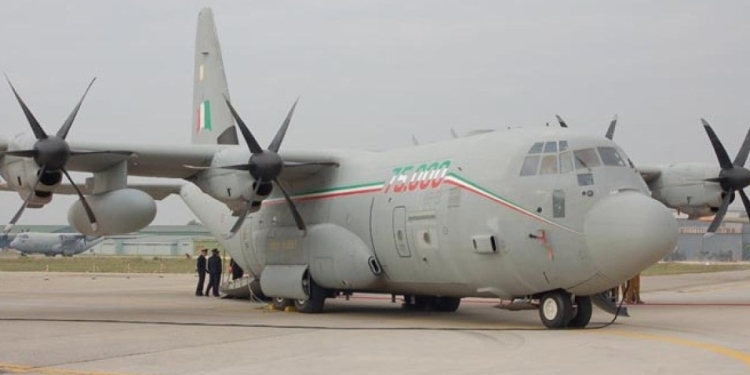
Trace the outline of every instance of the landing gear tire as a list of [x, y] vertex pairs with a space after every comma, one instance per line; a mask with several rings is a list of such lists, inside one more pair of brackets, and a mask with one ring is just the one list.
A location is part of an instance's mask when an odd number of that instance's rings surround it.
[[572, 302], [569, 294], [561, 291], [554, 291], [545, 294], [540, 298], [539, 309], [539, 315], [542, 322], [547, 328], [554, 329], [562, 329], [567, 327], [573, 316]]
[[293, 300], [285, 298], [279, 297], [274, 297], [272, 300], [272, 305], [274, 309], [284, 311], [287, 307], [294, 306], [294, 304]]
[[309, 282], [309, 295], [307, 300], [295, 300], [294, 305], [298, 312], [311, 314], [322, 312], [327, 295], [327, 291], [316, 283], [310, 277]]
[[568, 325], [569, 328], [585, 328], [589, 324], [592, 314], [592, 301], [590, 296], [577, 296], [575, 298], [576, 310], [575, 315]]
[[460, 307], [461, 298], [449, 297], [434, 297], [431, 306], [434, 311], [443, 312], [454, 312]]

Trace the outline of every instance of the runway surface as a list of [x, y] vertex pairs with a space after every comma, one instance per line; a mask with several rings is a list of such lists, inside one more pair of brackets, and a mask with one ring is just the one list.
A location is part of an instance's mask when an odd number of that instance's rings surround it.
[[[494, 300], [466, 299], [456, 313], [419, 312], [404, 310], [384, 296], [367, 295], [360, 298], [328, 300], [325, 313], [317, 315], [270, 311], [259, 303], [193, 295], [196, 278], [190, 275], [149, 275], [9, 273], [0, 271], [0, 373], [45, 374], [466, 374], [571, 374], [592, 373], [615, 374], [750, 374], [750, 270], [718, 273], [642, 278], [642, 296], [647, 305], [629, 306], [632, 318], [623, 318], [603, 329], [555, 331], [543, 329], [536, 311], [507, 312], [493, 308]], [[590, 327], [602, 326], [612, 318], [596, 309]]]

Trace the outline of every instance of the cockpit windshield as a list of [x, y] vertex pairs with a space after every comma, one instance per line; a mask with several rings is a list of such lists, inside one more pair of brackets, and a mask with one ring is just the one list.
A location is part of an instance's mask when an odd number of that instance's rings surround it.
[[520, 173], [521, 176], [545, 175], [573, 173], [575, 170], [590, 169], [602, 166], [627, 167], [633, 164], [615, 147], [607, 146], [584, 148], [571, 151], [566, 140], [558, 141], [538, 142], [533, 144], [524, 160]]

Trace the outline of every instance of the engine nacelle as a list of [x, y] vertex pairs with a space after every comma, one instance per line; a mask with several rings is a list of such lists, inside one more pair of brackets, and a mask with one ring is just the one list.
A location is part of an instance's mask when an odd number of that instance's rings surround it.
[[723, 191], [719, 183], [704, 181], [707, 179], [719, 177], [720, 168], [708, 164], [686, 163], [681, 163], [662, 167], [660, 176], [650, 184], [653, 197], [669, 207], [677, 209], [693, 217], [708, 216], [713, 215], [721, 205], [723, 198]]
[[70, 208], [68, 214], [69, 223], [79, 232], [88, 235], [112, 235], [129, 233], [137, 231], [149, 225], [153, 220], [156, 214], [156, 204], [153, 198], [145, 192], [135, 189], [120, 189], [92, 195], [85, 197], [97, 219], [98, 229], [95, 233], [91, 227], [81, 201], [76, 201]]

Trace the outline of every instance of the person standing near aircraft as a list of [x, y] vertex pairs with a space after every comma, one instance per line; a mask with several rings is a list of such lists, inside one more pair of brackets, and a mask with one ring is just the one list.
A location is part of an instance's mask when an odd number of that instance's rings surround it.
[[222, 271], [222, 262], [219, 253], [218, 249], [214, 248], [212, 251], [212, 255], [208, 259], [207, 263], [207, 267], [209, 275], [209, 281], [208, 286], [204, 295], [208, 296], [210, 291], [213, 289], [213, 294], [215, 297], [219, 297], [219, 285], [221, 277]]
[[196, 289], [196, 293], [195, 291], [196, 296], [203, 296], [203, 291], [207, 266], [206, 257], [207, 253], [207, 249], [204, 248], [200, 250], [200, 254], [197, 259], [196, 266], [196, 270], [198, 274], [198, 283]]

